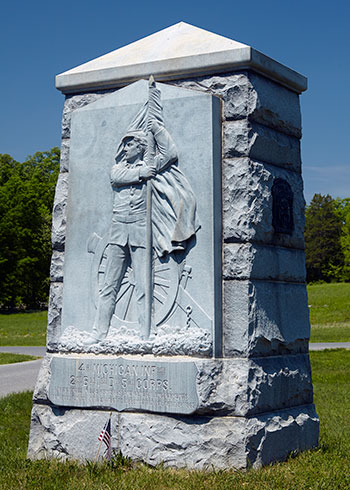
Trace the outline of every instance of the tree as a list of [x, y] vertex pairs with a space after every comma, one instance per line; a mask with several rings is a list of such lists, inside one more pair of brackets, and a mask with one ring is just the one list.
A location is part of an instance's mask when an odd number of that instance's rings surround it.
[[337, 198], [335, 202], [337, 212], [342, 222], [342, 231], [340, 240], [343, 253], [344, 257], [344, 263], [341, 280], [346, 281], [350, 281], [350, 198], [341, 199]]
[[59, 149], [55, 148], [47, 152], [38, 152], [23, 163], [17, 162], [8, 155], [0, 155], [0, 303], [1, 307], [13, 308], [22, 304], [30, 308], [37, 307], [48, 299], [49, 269], [51, 251], [50, 237], [51, 219], [51, 213], [56, 182], [59, 169]]
[[315, 194], [310, 204], [306, 210], [305, 243], [306, 243], [306, 258], [307, 280], [312, 281], [325, 280], [323, 281], [340, 280], [344, 263], [344, 256], [341, 245], [342, 225], [342, 221], [337, 210], [335, 202], [330, 195]]

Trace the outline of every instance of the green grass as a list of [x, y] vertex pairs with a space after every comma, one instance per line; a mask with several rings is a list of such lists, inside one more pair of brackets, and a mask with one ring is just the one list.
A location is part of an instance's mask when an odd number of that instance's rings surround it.
[[7, 364], [29, 361], [39, 359], [39, 357], [35, 357], [35, 356], [21, 354], [5, 353], [0, 353], [0, 365]]
[[321, 420], [320, 437], [320, 445], [318, 449], [305, 452], [292, 458], [287, 462], [245, 472], [233, 471], [192, 471], [165, 469], [161, 467], [151, 468], [142, 464], [135, 464], [121, 458], [112, 465], [91, 463], [86, 466], [71, 463], [60, 463], [54, 460], [29, 461], [25, 459], [28, 440], [30, 413], [32, 401], [30, 392], [12, 395], [0, 400], [0, 490], [23, 489], [27, 490], [56, 489], [120, 489], [131, 490], [188, 489], [233, 490], [237, 489], [266, 490], [280, 489], [285, 490], [346, 490], [350, 488], [349, 456], [350, 452], [350, 351], [336, 350], [311, 353], [315, 393], [316, 407]]
[[6, 314], [0, 314], [0, 346], [44, 346], [46, 342], [47, 311], [41, 311], [37, 312], [20, 313]]
[[350, 283], [336, 283], [332, 284], [308, 285], [308, 301], [310, 314], [311, 330], [311, 342], [350, 342]]

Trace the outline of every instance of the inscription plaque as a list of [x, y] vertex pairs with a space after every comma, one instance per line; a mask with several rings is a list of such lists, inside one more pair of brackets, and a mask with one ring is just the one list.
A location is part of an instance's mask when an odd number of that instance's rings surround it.
[[51, 402], [58, 406], [114, 408], [119, 411], [128, 410], [143, 410], [164, 413], [172, 413], [191, 414], [198, 408], [198, 396], [196, 388], [196, 381], [197, 369], [194, 362], [168, 362], [143, 360], [139, 361], [122, 358], [108, 359], [74, 358], [67, 358], [53, 357], [51, 361], [51, 377], [48, 396]]

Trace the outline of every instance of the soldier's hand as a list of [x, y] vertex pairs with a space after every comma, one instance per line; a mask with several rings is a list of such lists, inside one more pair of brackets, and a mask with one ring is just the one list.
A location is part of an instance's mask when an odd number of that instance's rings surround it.
[[154, 134], [159, 130], [160, 126], [160, 125], [156, 119], [150, 119], [147, 124], [147, 128], [149, 132], [150, 131]]
[[149, 166], [145, 167], [142, 167], [140, 170], [140, 177], [143, 179], [148, 179], [154, 177], [156, 174], [156, 168], [153, 166]]

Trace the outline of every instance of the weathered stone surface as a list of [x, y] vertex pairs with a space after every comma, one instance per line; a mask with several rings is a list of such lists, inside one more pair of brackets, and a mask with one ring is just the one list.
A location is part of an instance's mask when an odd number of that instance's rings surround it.
[[48, 350], [56, 350], [59, 337], [60, 333], [62, 305], [63, 295], [63, 282], [53, 282], [50, 286], [50, 292], [48, 310], [47, 342], [47, 346]]
[[310, 333], [309, 315], [307, 305], [307, 299], [306, 286], [302, 284], [260, 281], [231, 281], [224, 281], [224, 354], [228, 357], [241, 355], [250, 357], [261, 356], [271, 356], [286, 353], [308, 352], [308, 341]]
[[71, 115], [74, 110], [85, 106], [97, 100], [110, 91], [102, 91], [100, 92], [83, 94], [79, 95], [68, 96], [65, 101], [62, 119], [62, 139], [70, 138], [70, 131]]
[[52, 243], [53, 249], [58, 250], [64, 250], [66, 227], [66, 209], [68, 194], [68, 175], [70, 175], [66, 172], [64, 173], [60, 173], [57, 181], [52, 217]]
[[64, 256], [64, 252], [62, 251], [57, 250], [53, 250], [52, 257], [51, 256], [50, 275], [50, 280], [53, 282], [62, 282], [63, 280], [63, 274]]
[[225, 120], [235, 120], [248, 118], [252, 121], [268, 126], [297, 138], [301, 138], [301, 115], [298, 95], [284, 87], [266, 78], [251, 71], [244, 71], [212, 76], [199, 77], [184, 81], [172, 81], [173, 84], [194, 90], [207, 91], [220, 97], [223, 101], [223, 116]]
[[224, 155], [225, 158], [231, 158], [248, 156], [253, 159], [259, 160], [295, 171], [300, 173], [301, 167], [300, 144], [298, 139], [260, 124], [243, 119], [245, 120], [229, 121], [224, 123], [223, 135]]
[[105, 339], [97, 344], [86, 346], [83, 341], [89, 336], [89, 331], [82, 331], [70, 326], [65, 329], [58, 343], [58, 350], [63, 353], [71, 352], [78, 353], [111, 354], [133, 354], [137, 353], [144, 354], [165, 355], [208, 356], [212, 355], [212, 337], [209, 331], [193, 326], [190, 330], [185, 326], [174, 327], [167, 325], [163, 325], [157, 329], [157, 335], [152, 335], [147, 341], [140, 338], [139, 332], [124, 326], [120, 328], [110, 327], [108, 335]]
[[305, 282], [306, 275], [305, 262], [305, 254], [303, 250], [274, 246], [266, 246], [248, 243], [226, 243], [224, 246], [224, 262], [223, 275], [224, 279], [260, 279], [299, 282]]
[[[296, 173], [292, 172], [246, 158], [224, 159], [223, 192], [224, 226], [224, 241], [239, 242], [252, 241], [289, 247], [304, 249], [304, 212], [305, 202], [303, 196], [303, 186], [302, 177]], [[281, 178], [287, 181], [290, 185], [294, 195], [293, 204], [294, 229], [292, 234], [275, 233], [272, 223], [273, 216], [272, 209], [272, 187], [275, 178]]]
[[[112, 415], [112, 450], [120, 452], [125, 456], [154, 465], [162, 463], [166, 466], [197, 469], [226, 468], [246, 468], [251, 465], [255, 467], [286, 459], [290, 453], [304, 450], [316, 446], [318, 442], [318, 420], [313, 404], [284, 411], [275, 412], [247, 418], [239, 417], [210, 417], [202, 416], [175, 417], [153, 414], [125, 413]], [[90, 460], [95, 459], [99, 444], [98, 436], [108, 417], [108, 412], [96, 411], [69, 410], [34, 404], [32, 412], [28, 457], [32, 459], [47, 458]]]
[[67, 139], [62, 139], [61, 144], [60, 165], [60, 172], [64, 173], [69, 171], [69, 154], [70, 144], [70, 140], [69, 138]]
[[248, 115], [250, 119], [295, 137], [301, 139], [301, 116], [299, 98], [298, 94], [260, 75], [253, 72], [249, 72], [249, 80], [254, 94], [256, 94], [255, 103], [251, 111]]
[[[166, 385], [159, 385], [159, 395], [155, 393], [158, 377], [154, 374], [147, 374], [145, 367], [142, 374], [126, 374], [123, 359], [131, 366], [130, 372], [140, 373], [140, 363], [155, 374], [158, 369], [164, 370], [164, 362], [171, 366], [187, 363], [190, 367], [194, 365], [197, 373], [193, 381], [198, 397], [198, 405], [192, 413], [243, 416], [312, 403], [312, 389], [310, 365], [308, 355], [303, 354], [266, 358], [244, 359], [240, 358], [219, 360], [195, 358], [190, 361], [186, 358], [161, 357], [157, 358], [137, 356], [129, 357], [104, 357], [94, 358], [90, 356], [71, 357], [47, 355], [40, 372], [33, 400], [44, 402], [52, 401], [57, 405], [97, 408], [95, 396], [100, 396], [100, 408], [121, 409], [115, 406], [114, 395], [119, 392], [117, 404], [125, 398], [127, 411], [134, 410], [146, 410], [144, 404], [157, 403], [158, 409], [154, 411], [166, 413], [172, 412], [168, 405], [162, 410], [159, 396], [165, 396], [168, 388], [172, 393], [171, 380], [167, 381]], [[63, 376], [65, 362], [79, 362], [79, 371], [72, 369]], [[72, 393], [67, 395], [65, 390], [73, 389], [67, 379], [71, 380], [71, 375], [76, 378]], [[55, 360], [54, 380], [51, 375], [51, 358]], [[188, 395], [188, 401], [196, 398], [191, 391]], [[181, 377], [185, 378], [188, 374], [188, 369], [184, 369]], [[130, 397], [134, 397], [137, 404], [133, 406]], [[60, 388], [57, 393], [53, 391], [55, 386]], [[49, 384], [53, 380], [51, 391]], [[102, 395], [97, 395], [100, 388]], [[144, 403], [141, 397], [146, 397]], [[102, 362], [104, 369], [99, 366]], [[80, 393], [77, 397], [76, 389]]]

